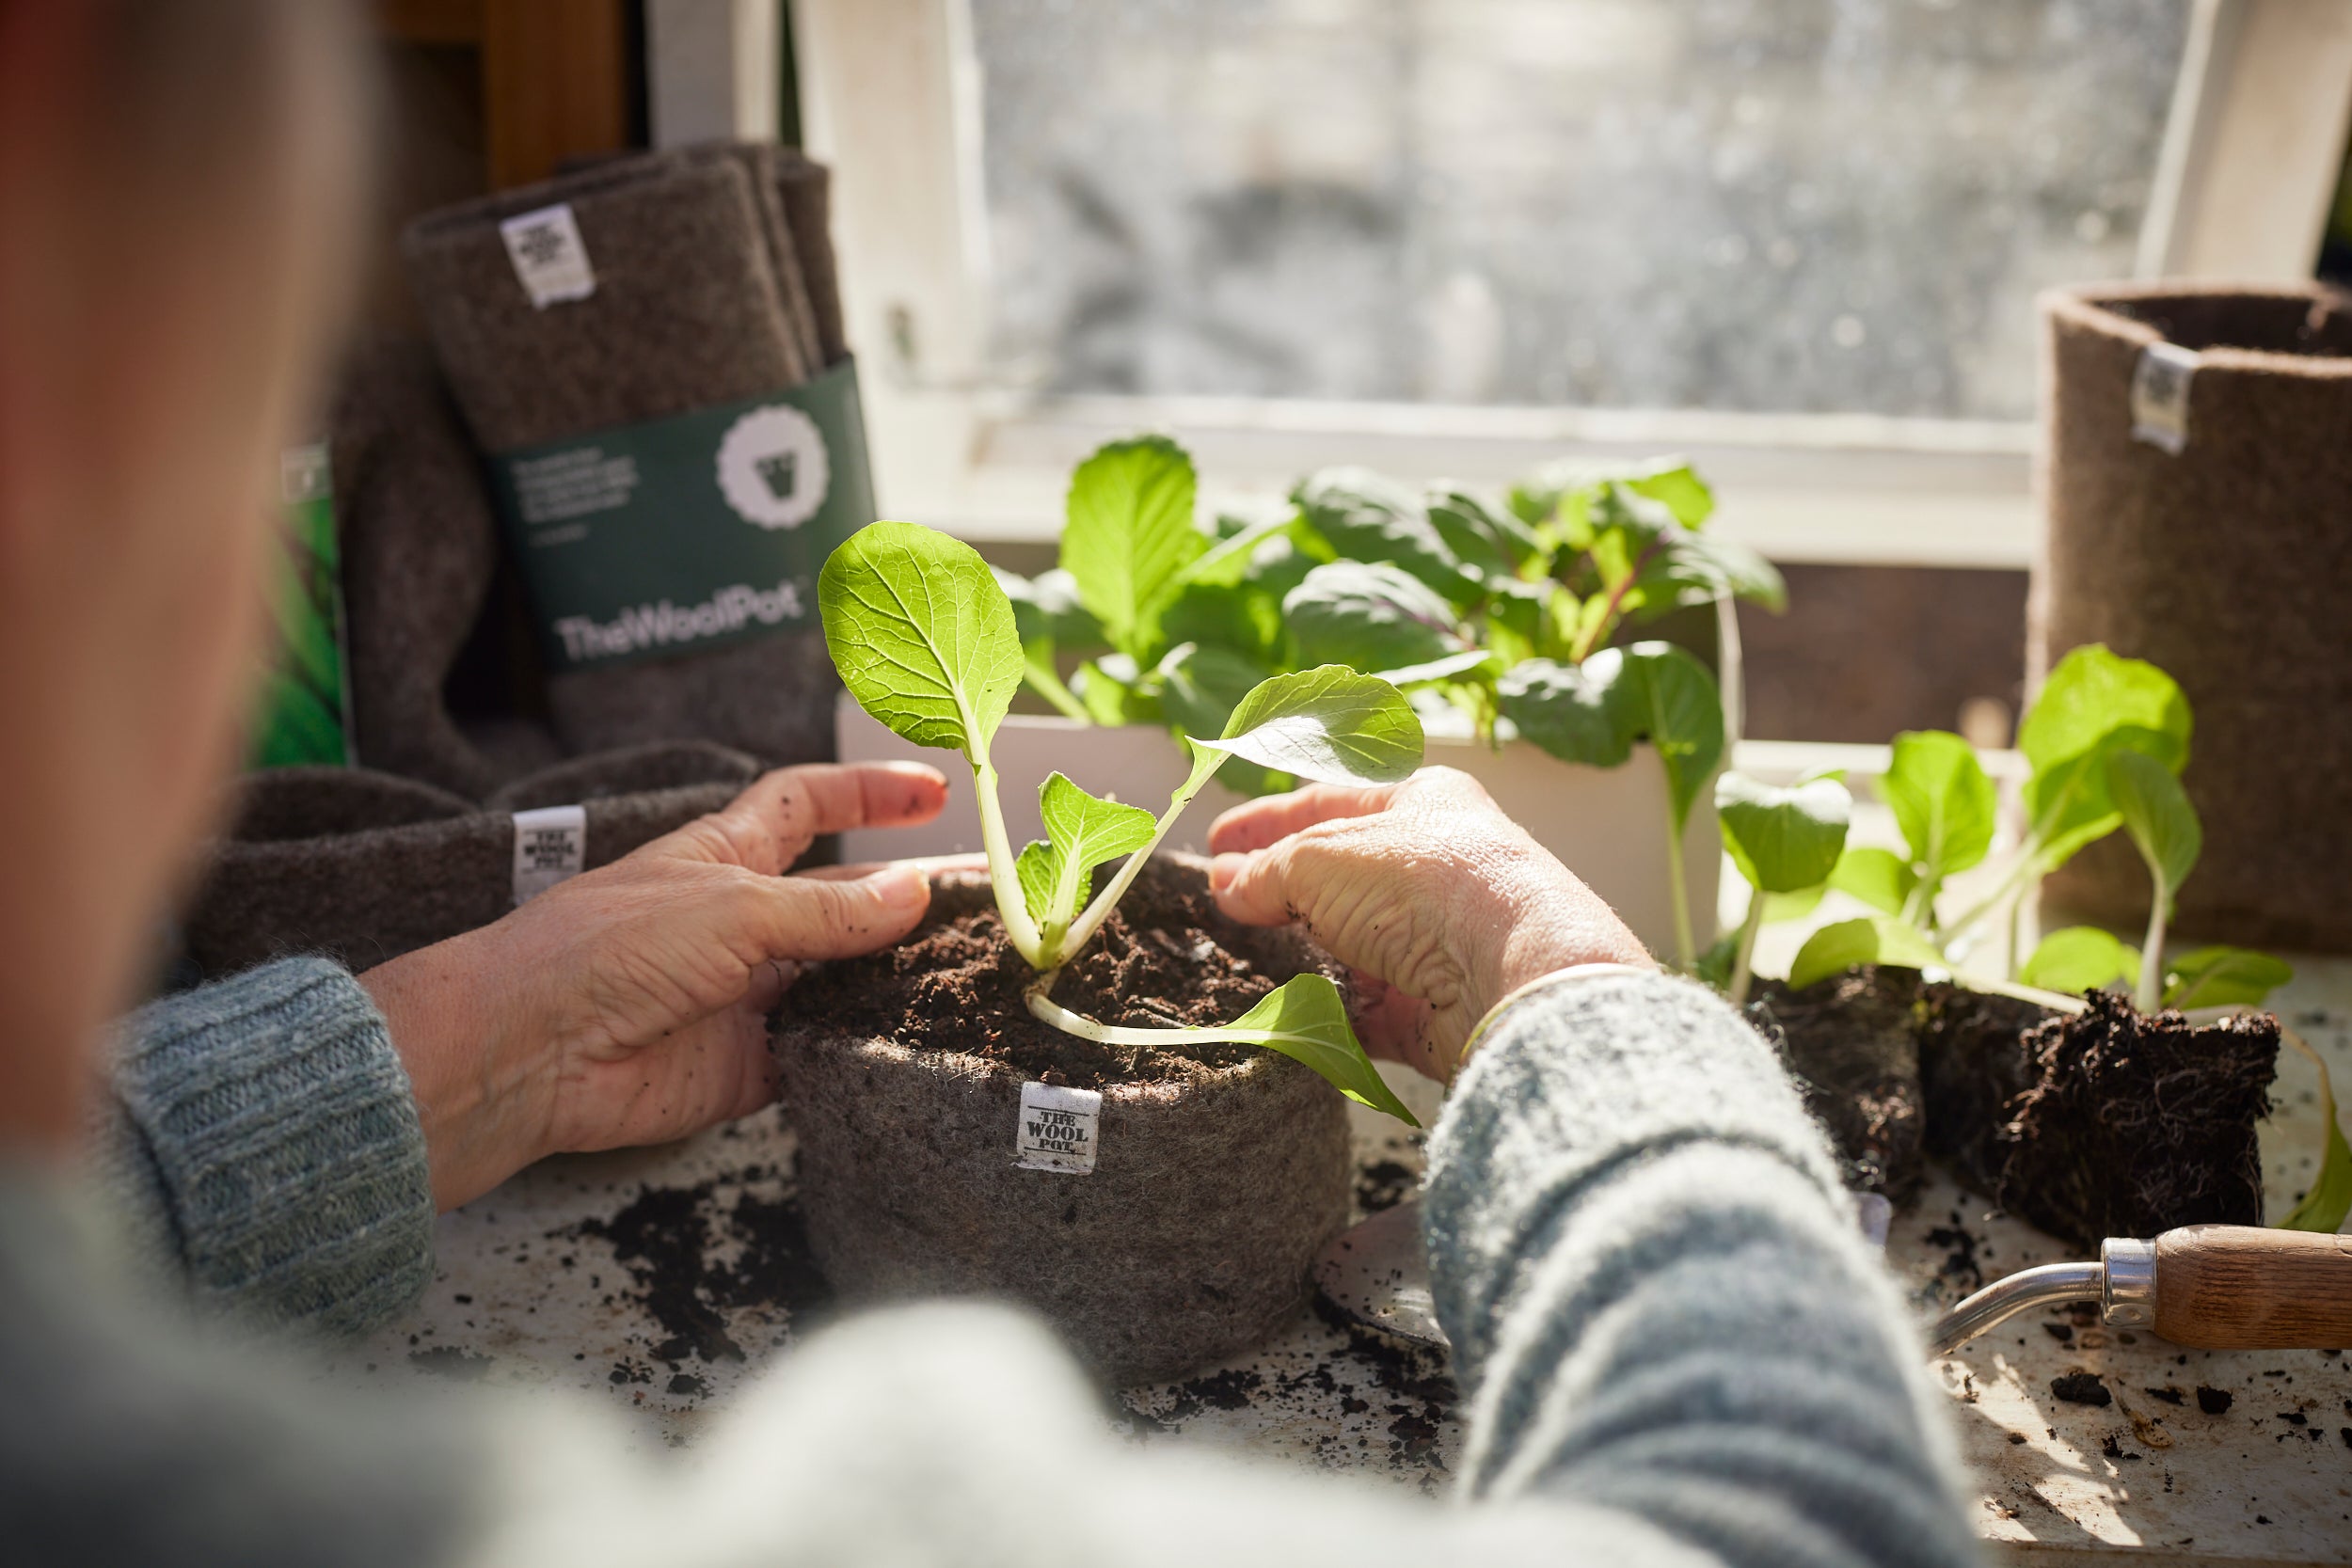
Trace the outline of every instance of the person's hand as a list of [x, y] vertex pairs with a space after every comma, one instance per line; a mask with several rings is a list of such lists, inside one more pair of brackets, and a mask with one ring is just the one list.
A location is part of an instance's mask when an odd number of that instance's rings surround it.
[[1654, 968], [1648, 954], [1609, 907], [1497, 807], [1474, 780], [1454, 769], [1429, 767], [1401, 784], [1363, 789], [1318, 785], [1249, 802], [1225, 813], [1211, 828], [1212, 890], [1227, 915], [1253, 926], [1300, 923], [1326, 951], [1359, 973], [1358, 1025], [1369, 1053], [1402, 1062], [1435, 1079], [1450, 1080], [1470, 1030], [1493, 1005], [1527, 980], [1581, 962], [1616, 962]]
[[782, 875], [819, 833], [929, 820], [945, 801], [944, 777], [920, 765], [790, 767], [765, 775], [726, 806], [608, 865], [564, 881], [492, 925], [389, 961], [360, 977], [385, 1016], [417, 1095], [439, 1208], [458, 1206], [544, 1155], [667, 1141], [765, 1107], [775, 1092], [765, 1019], [787, 985], [786, 964], [869, 953], [908, 934], [929, 908], [928, 879], [917, 865], [886, 865], [851, 878]]

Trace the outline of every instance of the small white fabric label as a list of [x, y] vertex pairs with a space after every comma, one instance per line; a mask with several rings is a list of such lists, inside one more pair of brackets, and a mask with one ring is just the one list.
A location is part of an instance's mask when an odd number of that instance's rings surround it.
[[1029, 1082], [1023, 1084], [1016, 1134], [1016, 1167], [1088, 1175], [1095, 1169], [1102, 1095], [1098, 1092]]
[[2170, 455], [2179, 455], [2188, 443], [2190, 381], [2200, 360], [2196, 351], [2160, 341], [2145, 347], [2137, 364], [2130, 390], [2133, 438], [2158, 448]]
[[573, 211], [566, 202], [507, 218], [501, 225], [501, 232], [516, 275], [535, 309], [543, 309], [553, 303], [589, 298], [596, 290], [596, 280]]
[[513, 899], [517, 906], [584, 869], [586, 824], [584, 806], [575, 804], [518, 812], [514, 815], [515, 839], [513, 873]]
[[328, 449], [325, 442], [284, 450], [281, 453], [281, 498], [286, 506], [294, 506], [325, 499], [330, 494], [331, 483]]

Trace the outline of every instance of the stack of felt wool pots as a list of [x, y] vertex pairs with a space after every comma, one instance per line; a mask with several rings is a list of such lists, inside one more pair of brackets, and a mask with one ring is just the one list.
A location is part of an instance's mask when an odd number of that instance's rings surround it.
[[[873, 516], [828, 226], [827, 171], [787, 148], [724, 143], [615, 159], [559, 179], [425, 215], [403, 236], [408, 280], [430, 340], [378, 341], [351, 355], [326, 420], [335, 531], [340, 538], [351, 767], [282, 768], [247, 775], [183, 927], [183, 978], [216, 975], [287, 951], [328, 952], [358, 969], [490, 921], [561, 876], [600, 864], [723, 803], [765, 767], [832, 759], [835, 675], [817, 627], [812, 578], [833, 536]], [[639, 508], [567, 519], [567, 534], [633, 533], [654, 569], [677, 562], [723, 575], [738, 538], [779, 560], [757, 599], [796, 612], [707, 628], [682, 593], [681, 635], [622, 657], [567, 663], [550, 655], [541, 567], [563, 553], [519, 520], [499, 480], [506, 455], [645, 433], [677, 451], [676, 423], [768, 404], [818, 446], [799, 451], [802, 504], [779, 519], [724, 510], [707, 451], [672, 460], [709, 492], [696, 518], [659, 488], [651, 461], [633, 473], [649, 493]], [[564, 238], [564, 288], [547, 287], [548, 233]], [[643, 585], [606, 562], [609, 594], [629, 605]], [[789, 408], [815, 396], [831, 414], [814, 422]]]
[[[2181, 682], [2198, 724], [2184, 782], [2203, 820], [2206, 851], [2181, 895], [2173, 927], [2187, 936], [2287, 948], [2352, 951], [2352, 297], [2320, 286], [2234, 288], [2163, 284], [2087, 286], [2044, 296], [2042, 495], [2048, 526], [2034, 581], [2028, 668], [2038, 677], [2069, 648], [2092, 641], [2155, 663]], [[2044, 897], [2071, 912], [2122, 926], [2144, 920], [2151, 893], [2146, 873], [2122, 834], [2089, 847], [2048, 881]]]

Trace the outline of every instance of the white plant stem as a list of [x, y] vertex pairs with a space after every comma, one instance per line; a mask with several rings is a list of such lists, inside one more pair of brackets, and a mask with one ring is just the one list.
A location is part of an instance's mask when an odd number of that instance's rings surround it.
[[1041, 935], [1025, 904], [998, 796], [998, 777], [984, 748], [970, 758], [974, 771], [975, 789], [994, 898], [1009, 940], [1025, 959], [1036, 967], [1044, 968]]
[[1674, 821], [1674, 813], [1669, 811], [1667, 849], [1670, 888], [1678, 969], [1688, 974], [1695, 965], [1695, 947], [1688, 892], [1685, 882], [1682, 837], [1684, 825]]
[[2141, 964], [2135, 1004], [2142, 1014], [2154, 1014], [2162, 1001], [2164, 966], [2162, 954], [2168, 917], [2169, 893], [2159, 877], [2156, 881], [2150, 923], [2141, 956]]
[[1735, 1006], [1744, 1006], [1750, 987], [1753, 953], [1765, 914], [1767, 895], [1762, 890], [1752, 887], [1749, 906], [1739, 935], [1728, 991], [1729, 999]]
[[[1185, 808], [1230, 754], [1196, 747], [1194, 771], [1173, 796], [1168, 811], [1158, 819], [1152, 840], [1127, 858], [1113, 879], [1074, 921], [1051, 961], [1057, 969], [1079, 952], [1111, 912]], [[1057, 1022], [1041, 1011], [1038, 1016], [1050, 1022]], [[1226, 1038], [1236, 1037], [1219, 1035], [1210, 1037]]]

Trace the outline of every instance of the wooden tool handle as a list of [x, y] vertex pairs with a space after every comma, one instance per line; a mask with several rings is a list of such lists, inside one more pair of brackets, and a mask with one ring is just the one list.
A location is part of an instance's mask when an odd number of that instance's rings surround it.
[[2177, 1344], [2202, 1349], [2338, 1349], [2352, 1345], [2352, 1236], [2214, 1225], [2176, 1228], [2156, 1239], [2153, 1331]]

